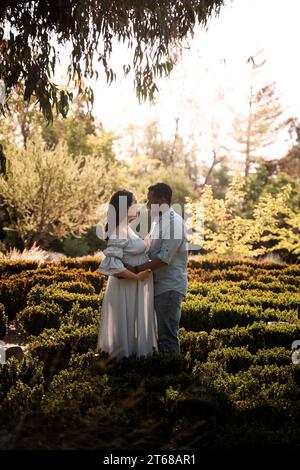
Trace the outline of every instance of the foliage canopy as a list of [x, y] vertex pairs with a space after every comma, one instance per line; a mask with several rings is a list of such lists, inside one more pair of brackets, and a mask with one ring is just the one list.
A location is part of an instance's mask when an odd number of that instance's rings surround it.
[[79, 92], [88, 94], [91, 102], [93, 101], [92, 89], [82, 87], [83, 79], [99, 75], [94, 58], [103, 66], [108, 84], [117, 78], [109, 62], [111, 52], [118, 42], [122, 42], [134, 51], [132, 64], [122, 64], [125, 76], [133, 69], [135, 88], [139, 99], [153, 98], [156, 88], [155, 81], [156, 77], [169, 74], [175, 61], [174, 52], [188, 35], [192, 33], [196, 22], [205, 26], [210, 16], [219, 11], [225, 0], [154, 0], [35, 0], [31, 1], [17, 0], [2, 0], [0, 7], [0, 78], [4, 81], [8, 94], [14, 86], [24, 82], [24, 99], [29, 100], [31, 96], [35, 96], [47, 120], [52, 120], [54, 107], [59, 114], [66, 115], [73, 97], [71, 91], [59, 89], [52, 79], [59, 57], [58, 46], [70, 46], [70, 61], [68, 67], [68, 79], [74, 81]]

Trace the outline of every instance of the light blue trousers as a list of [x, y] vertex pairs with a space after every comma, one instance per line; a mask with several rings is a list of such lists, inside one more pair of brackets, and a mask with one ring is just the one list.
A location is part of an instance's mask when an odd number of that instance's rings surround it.
[[167, 351], [180, 353], [180, 345], [178, 331], [179, 333], [179, 326], [181, 314], [181, 306], [182, 294], [174, 290], [170, 290], [154, 296], [154, 305], [157, 318], [158, 334], [158, 345], [159, 351]]

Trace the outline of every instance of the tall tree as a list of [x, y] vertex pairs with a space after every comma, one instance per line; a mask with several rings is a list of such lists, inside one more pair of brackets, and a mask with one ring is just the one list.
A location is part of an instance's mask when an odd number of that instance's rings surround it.
[[140, 169], [142, 169], [144, 164], [144, 170], [146, 172], [150, 161], [152, 170], [164, 167], [178, 168], [184, 170], [185, 178], [187, 176], [190, 180], [192, 192], [197, 187], [198, 175], [198, 170], [195, 151], [192, 147], [188, 149], [180, 132], [179, 121], [176, 117], [174, 125], [174, 135], [170, 138], [165, 137], [161, 131], [158, 120], [154, 120], [143, 126], [137, 126], [131, 125], [126, 128], [126, 142], [122, 143], [122, 151], [123, 157], [130, 158], [134, 157], [139, 160]]
[[244, 156], [244, 173], [247, 178], [251, 168], [251, 164], [263, 161], [263, 149], [269, 146], [275, 142], [279, 131], [286, 123], [283, 117], [283, 109], [280, 101], [280, 97], [277, 92], [275, 83], [267, 83], [261, 86], [259, 76], [261, 70], [265, 63], [265, 60], [258, 62], [257, 56], [251, 56], [247, 62], [250, 67], [250, 79], [247, 110], [247, 114], [236, 116], [233, 124], [234, 138], [241, 147], [240, 153]]
[[[41, 113], [34, 104], [33, 98], [29, 103], [24, 102], [23, 97], [23, 89], [20, 85], [10, 96], [8, 101], [9, 111], [5, 116], [0, 116], [0, 143], [3, 147], [2, 149], [5, 156], [5, 146], [9, 143], [16, 143], [25, 148], [28, 141], [34, 139], [38, 136], [41, 137], [46, 147], [50, 150], [55, 148], [62, 141], [66, 142], [68, 149], [70, 155], [84, 155], [96, 153], [100, 154], [106, 158], [109, 163], [116, 159], [112, 148], [113, 142], [118, 137], [111, 132], [105, 131], [102, 124], [97, 122], [92, 114], [88, 109], [88, 104], [85, 98], [79, 95], [73, 100], [68, 117], [57, 116], [53, 121], [52, 125], [48, 125]], [[0, 168], [4, 165], [4, 161], [0, 154]]]
[[[102, 64], [108, 83], [116, 79], [116, 73], [111, 67], [110, 56], [117, 42], [124, 42], [134, 53], [130, 64], [124, 62], [123, 69], [125, 76], [133, 69], [135, 88], [139, 99], [152, 98], [157, 88], [155, 83], [156, 77], [170, 73], [176, 59], [175, 49], [180, 47], [182, 40], [192, 33], [196, 23], [205, 25], [212, 14], [218, 13], [225, 0], [175, 0], [116, 0], [112, 1], [94, 0], [44, 0], [2, 0], [0, 6], [0, 77], [4, 80], [8, 94], [17, 83], [24, 82], [24, 98], [28, 101], [33, 94], [47, 119], [52, 120], [54, 106], [63, 117], [67, 114], [72, 93], [57, 86], [52, 80], [59, 57], [59, 45], [70, 48], [70, 60], [68, 66], [68, 79], [75, 82], [79, 91], [83, 93], [82, 79], [100, 75], [95, 68], [95, 58]], [[91, 89], [86, 89], [93, 101]]]
[[98, 155], [75, 156], [71, 157], [68, 152], [67, 145], [62, 143], [56, 146], [54, 150], [46, 150], [41, 142], [37, 140], [35, 142], [29, 141], [25, 150], [9, 146], [6, 157], [10, 164], [10, 170], [6, 178], [0, 175], [0, 194], [8, 208], [10, 216], [10, 222], [5, 230], [16, 231], [26, 247], [30, 247], [35, 242], [46, 249], [51, 242], [57, 238], [61, 239], [71, 235], [77, 236], [86, 233], [84, 232], [99, 220], [96, 210], [98, 205], [105, 202], [114, 188], [119, 185], [117, 165], [111, 165], [108, 170], [105, 159]]

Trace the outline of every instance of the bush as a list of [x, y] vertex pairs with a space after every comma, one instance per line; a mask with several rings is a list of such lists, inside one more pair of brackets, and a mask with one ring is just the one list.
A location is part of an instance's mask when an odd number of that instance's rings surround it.
[[15, 274], [19, 274], [23, 272], [24, 271], [32, 271], [36, 270], [38, 266], [38, 262], [36, 261], [22, 260], [7, 260], [3, 261], [0, 261], [0, 277], [3, 279]]
[[[93, 286], [91, 284], [87, 284], [83, 282], [77, 282], [73, 281], [69, 282], [65, 281], [63, 282], [57, 282], [55, 285], [60, 289], [65, 290], [71, 293], [91, 294], [89, 295], [95, 294], [95, 290]], [[54, 288], [53, 284], [52, 287]]]
[[253, 280], [254, 281], [241, 281], [239, 284], [240, 289], [247, 290], [254, 289], [252, 290], [257, 290], [273, 292], [277, 293], [284, 292], [297, 292], [297, 287], [292, 285], [286, 284], [284, 284], [280, 282], [270, 282], [266, 283]]
[[52, 329], [44, 330], [37, 338], [33, 338], [28, 348], [29, 354], [33, 357], [38, 357], [44, 364], [44, 373], [46, 377], [52, 376], [61, 370], [67, 367], [72, 353], [85, 353], [90, 349], [95, 350], [96, 348], [98, 332], [98, 325], [90, 325], [88, 326], [75, 328], [69, 325], [62, 325], [59, 330]]
[[203, 331], [201, 332], [186, 331], [184, 328], [180, 328], [179, 335], [180, 333], [180, 343], [181, 353], [189, 365], [189, 368], [193, 366], [196, 360], [204, 363], [207, 359], [209, 347], [209, 337], [208, 333]]
[[292, 353], [290, 349], [286, 349], [282, 347], [275, 347], [271, 349], [262, 349], [257, 351], [253, 357], [253, 361], [254, 365], [269, 365], [273, 364], [282, 365], [291, 365], [291, 355]]
[[297, 321], [297, 314], [295, 309], [285, 310], [280, 306], [280, 308], [268, 308], [263, 309], [262, 305], [245, 305], [242, 299], [235, 297], [235, 295], [228, 296], [228, 301], [225, 301], [224, 296], [220, 295], [216, 292], [211, 291], [207, 297], [202, 298], [192, 294], [188, 294], [182, 305], [181, 326], [188, 330], [197, 331], [217, 329], [231, 328], [237, 325], [243, 327], [259, 321], [284, 321], [293, 322]]
[[33, 335], [37, 336], [45, 329], [53, 328], [58, 329], [61, 323], [63, 314], [63, 310], [60, 306], [53, 302], [43, 302], [42, 304], [36, 305], [27, 306], [17, 314], [17, 320], [22, 330], [27, 333]]
[[186, 329], [196, 331], [207, 330], [209, 327], [209, 314], [211, 306], [210, 302], [206, 299], [183, 301], [182, 304], [182, 309], [180, 325]]
[[36, 385], [31, 387], [19, 380], [17, 380], [12, 388], [11, 387], [6, 396], [0, 404], [0, 421], [2, 425], [6, 425], [15, 423], [20, 424], [20, 419], [24, 420], [25, 417], [39, 413], [41, 401], [44, 393], [43, 385]]
[[[68, 270], [67, 267], [62, 267], [58, 265], [46, 265], [35, 270], [22, 271], [20, 274], [15, 274], [6, 279], [6, 278], [0, 280], [0, 301], [4, 306], [10, 320], [15, 319], [17, 312], [26, 307], [27, 298], [28, 294], [33, 287], [38, 284], [45, 287], [50, 286], [56, 283], [65, 282], [79, 282], [81, 286], [81, 290], [87, 292], [92, 292], [92, 288], [98, 294], [100, 293], [104, 283], [104, 276], [100, 276], [97, 272], [85, 272], [82, 270]], [[71, 285], [66, 289], [72, 289]], [[83, 287], [84, 282], [87, 287]], [[80, 290], [79, 284], [77, 289]]]
[[78, 327], [92, 325], [98, 325], [100, 317], [99, 314], [99, 309], [93, 311], [92, 307], [81, 308], [79, 302], [75, 301], [67, 317], [63, 317], [63, 323], [71, 325], [74, 327]]
[[198, 258], [194, 257], [189, 260], [189, 268], [193, 269], [197, 268], [207, 271], [223, 270], [235, 268], [237, 269], [241, 268], [246, 269], [248, 268], [269, 270], [271, 271], [276, 269], [277, 270], [285, 271], [289, 269], [285, 263], [280, 263], [260, 261], [253, 260], [244, 258], [245, 259], [237, 259], [219, 258], [221, 257], [213, 258], [208, 258], [200, 257]]
[[16, 313], [20, 310], [25, 307], [26, 303], [26, 299], [29, 292], [32, 286], [32, 282], [27, 278], [22, 277], [22, 275], [20, 275], [15, 278], [15, 276], [11, 276], [9, 279], [5, 279], [0, 281], [0, 302], [4, 305], [5, 309], [8, 314], [8, 319], [11, 320], [15, 319]]
[[252, 323], [256, 320], [258, 320], [263, 310], [256, 307], [247, 306], [243, 305], [237, 305], [233, 303], [225, 303], [221, 302], [211, 307], [209, 329], [215, 328], [219, 329], [232, 327], [236, 325], [241, 326], [246, 326]]
[[8, 319], [5, 313], [5, 309], [3, 304], [0, 303], [0, 339], [3, 339], [7, 332], [7, 329]]
[[101, 406], [107, 408], [107, 414], [109, 414], [109, 404], [106, 395], [108, 395], [109, 389], [106, 385], [106, 376], [96, 376], [92, 377], [89, 373], [80, 369], [76, 370], [63, 370], [54, 376], [41, 403], [42, 412], [47, 419], [48, 423], [55, 426], [59, 422], [59, 427], [64, 426], [69, 426], [73, 424], [78, 424], [80, 421], [89, 410]]
[[188, 291], [189, 293], [203, 296], [207, 296], [210, 290], [210, 287], [206, 284], [201, 282], [191, 281], [190, 283], [189, 281]]
[[215, 350], [209, 353], [208, 358], [208, 362], [216, 362], [220, 363], [225, 370], [230, 373], [236, 373], [240, 371], [246, 370], [250, 367], [254, 360], [254, 356], [250, 353], [246, 347], [239, 347], [233, 348], [227, 347], [221, 349]]
[[166, 352], [155, 352], [150, 355], [137, 357], [133, 355], [130, 357], [125, 357], [115, 363], [115, 373], [118, 377], [122, 377], [127, 371], [132, 372], [133, 371], [144, 377], [147, 376], [151, 376], [150, 381], [152, 380], [152, 376], [164, 377], [168, 374], [178, 374], [185, 370], [185, 361], [179, 354]]
[[13, 388], [18, 380], [30, 387], [37, 385], [43, 385], [44, 381], [43, 372], [43, 364], [36, 358], [25, 357], [21, 362], [14, 358], [11, 358], [5, 362], [0, 364], [0, 401], [5, 397], [10, 389]]
[[90, 306], [94, 309], [99, 309], [99, 296], [95, 294], [86, 294], [74, 293], [61, 289], [55, 284], [45, 287], [38, 284], [32, 288], [28, 296], [27, 302], [28, 306], [36, 305], [45, 302], [54, 302], [58, 304], [62, 309], [64, 313], [68, 313], [71, 310], [73, 303], [77, 301], [82, 308]]
[[95, 271], [98, 269], [100, 262], [99, 258], [91, 256], [86, 256], [78, 259], [74, 258], [66, 258], [62, 260], [61, 261], [61, 266], [65, 266], [72, 269], [75, 268], [83, 269], [85, 271]]
[[241, 346], [248, 346], [250, 352], [254, 353], [259, 349], [267, 349], [275, 347], [283, 347], [289, 350], [293, 341], [299, 338], [300, 334], [300, 321], [298, 321], [293, 324], [283, 323], [266, 324], [263, 322], [256, 322], [247, 327], [236, 327], [220, 330], [212, 330], [210, 334], [210, 338], [214, 348], [228, 346], [232, 347]]

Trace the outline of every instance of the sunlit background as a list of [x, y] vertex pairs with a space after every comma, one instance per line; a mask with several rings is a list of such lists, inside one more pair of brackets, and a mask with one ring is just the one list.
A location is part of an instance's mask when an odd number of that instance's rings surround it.
[[[174, 134], [177, 118], [179, 132], [183, 135], [186, 142], [196, 146], [198, 160], [208, 162], [212, 159], [211, 151], [212, 141], [211, 130], [213, 122], [221, 121], [218, 131], [218, 137], [234, 151], [234, 147], [231, 143], [232, 121], [233, 116], [246, 110], [250, 76], [250, 66], [247, 59], [258, 54], [257, 61], [267, 61], [260, 72], [262, 83], [276, 82], [277, 88], [286, 117], [300, 116], [300, 73], [298, 47], [300, 40], [299, 18], [300, 14], [300, 2], [296, 0], [287, 0], [283, 3], [278, 0], [229, 0], [218, 17], [210, 19], [207, 30], [196, 28], [194, 38], [186, 42], [182, 51], [182, 57], [172, 72], [170, 77], [159, 80], [159, 91], [155, 104], [139, 104], [135, 95], [131, 75], [125, 80], [120, 73], [116, 81], [108, 88], [104, 79], [92, 83], [95, 94], [94, 114], [104, 125], [107, 130], [124, 131], [129, 124], [141, 125], [153, 120], [159, 120], [161, 133], [169, 137]], [[289, 144], [289, 137], [286, 132], [282, 132], [273, 146], [271, 152], [273, 158], [283, 156]], [[122, 66], [128, 52], [119, 44], [115, 49], [112, 58], [112, 64], [117, 68]], [[121, 157], [126, 143], [124, 139], [117, 142], [116, 150]], [[270, 149], [266, 152], [270, 155]]]
[[[232, 0], [226, 0], [218, 15], [209, 16], [206, 28], [197, 26], [193, 33], [183, 40], [181, 49], [171, 50], [171, 56], [177, 58], [171, 75], [156, 79], [158, 89], [154, 101], [139, 102], [134, 89], [134, 71], [124, 78], [123, 65], [132, 65], [136, 43], [131, 50], [126, 44], [114, 41], [108, 66], [117, 76], [109, 87], [98, 53], [103, 46], [103, 37], [94, 56], [93, 79], [83, 78], [82, 87], [91, 86], [94, 93], [92, 115], [86, 112], [91, 102], [81, 95], [75, 99], [66, 118], [54, 116], [53, 125], [47, 125], [33, 97], [29, 104], [24, 103], [21, 83], [11, 100], [12, 114], [0, 119], [0, 142], [4, 150], [2, 166], [16, 168], [9, 185], [4, 177], [0, 193], [14, 211], [19, 206], [17, 222], [4, 213], [2, 240], [4, 250], [8, 246], [30, 247], [36, 240], [43, 247], [73, 255], [95, 252], [99, 247], [99, 238], [95, 236], [95, 223], [99, 221], [98, 206], [105, 207], [113, 192], [125, 187], [133, 191], [139, 203], [146, 203], [147, 188], [155, 182], [164, 181], [173, 187], [173, 203], [185, 204], [187, 200], [206, 204], [207, 237], [204, 242], [207, 252], [220, 252], [232, 255], [232, 240], [243, 238], [245, 233], [250, 233], [249, 223], [255, 233], [259, 225], [261, 239], [244, 240], [240, 247], [234, 246], [239, 255], [254, 253], [259, 242], [265, 249], [260, 254], [281, 250], [280, 255], [297, 256], [299, 251], [300, 113], [300, 69], [298, 62], [300, 4], [298, 0]], [[77, 92], [73, 82], [68, 83], [68, 68], [72, 51], [70, 43], [59, 43], [54, 33], [50, 38], [60, 58], [53, 80], [58, 87]], [[235, 236], [231, 239], [228, 227], [232, 220], [232, 205], [236, 210]], [[264, 230], [273, 224], [274, 239], [264, 240]], [[39, 196], [44, 190], [47, 203], [47, 217]], [[215, 245], [211, 246], [210, 220], [215, 231]], [[50, 235], [46, 217], [51, 218], [54, 229]], [[271, 212], [274, 220], [265, 220], [262, 216]], [[76, 163], [83, 155], [85, 159], [83, 167]], [[48, 176], [52, 170], [54, 177], [49, 181]], [[242, 179], [235, 183], [236, 173]], [[7, 23], [6, 35], [11, 34]], [[43, 231], [38, 223], [42, 219]]]

